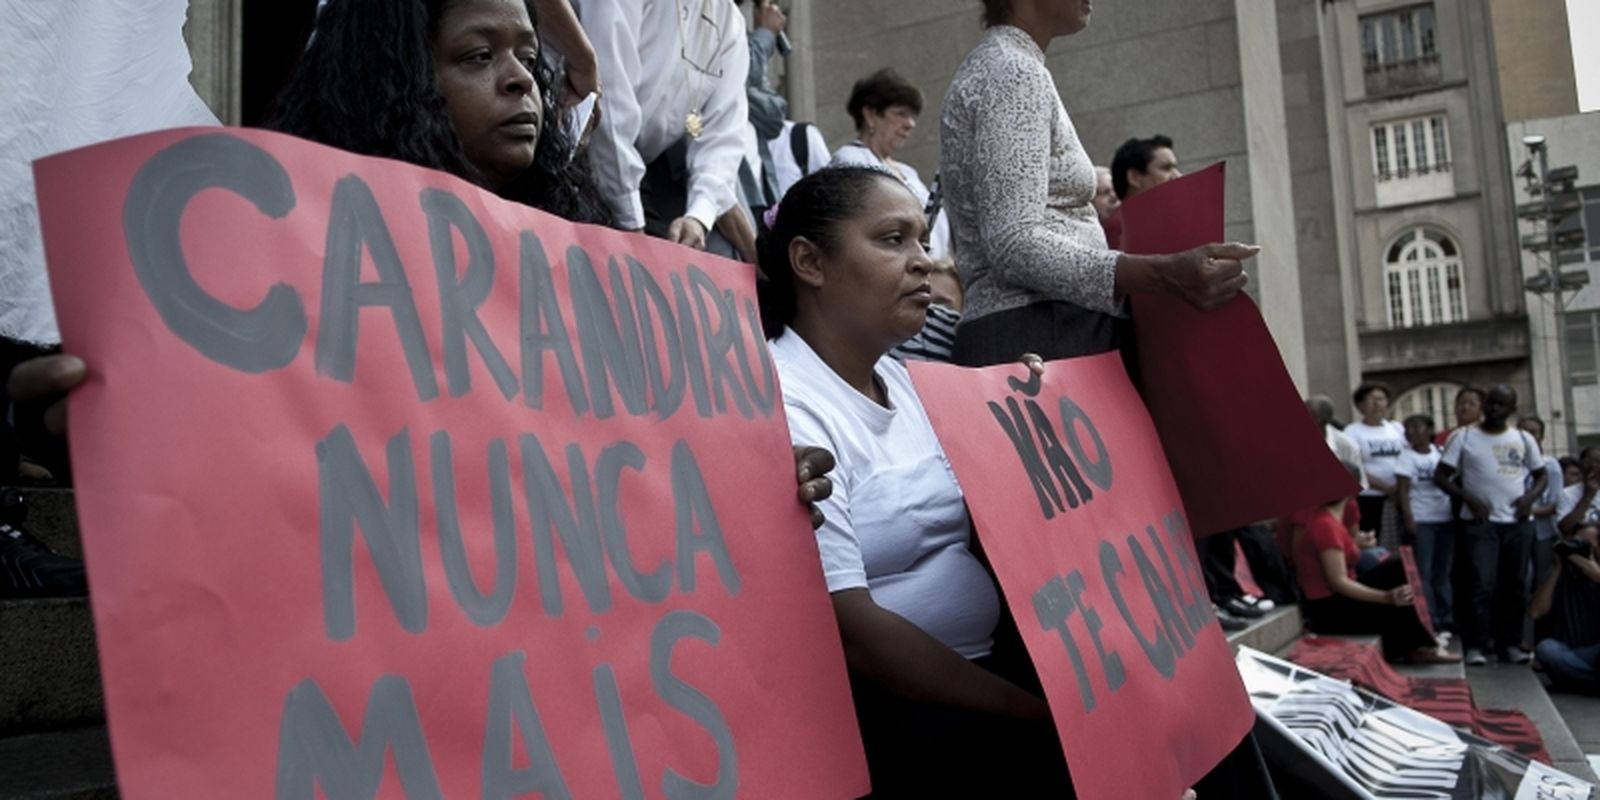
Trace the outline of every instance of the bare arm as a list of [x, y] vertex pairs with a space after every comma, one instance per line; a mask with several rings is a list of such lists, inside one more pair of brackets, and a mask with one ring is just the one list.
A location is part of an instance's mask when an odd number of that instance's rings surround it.
[[540, 32], [565, 59], [568, 96], [564, 99], [568, 105], [575, 104], [592, 92], [600, 92], [601, 86], [596, 53], [589, 39], [582, 28], [569, 0], [535, 0]]
[[1362, 602], [1387, 605], [1410, 605], [1412, 601], [1412, 593], [1409, 586], [1402, 586], [1390, 591], [1383, 591], [1366, 586], [1349, 578], [1344, 552], [1334, 547], [1319, 552], [1319, 561], [1322, 567], [1325, 579], [1330, 589], [1337, 594]]
[[1543, 582], [1536, 589], [1530, 601], [1529, 608], [1529, 615], [1535, 620], [1540, 619], [1549, 613], [1552, 606], [1554, 589], [1561, 576], [1562, 566], [1558, 562]]
[[1558, 528], [1563, 535], [1572, 535], [1583, 523], [1589, 509], [1597, 494], [1600, 494], [1600, 475], [1585, 474], [1584, 489], [1575, 507], [1558, 521]]
[[849, 667], [896, 695], [910, 699], [1029, 719], [1049, 719], [1046, 702], [992, 673], [977, 666], [906, 619], [875, 604], [866, 588], [840, 590], [831, 595]]
[[1482, 522], [1488, 519], [1489, 513], [1488, 506], [1479, 498], [1460, 487], [1455, 481], [1451, 480], [1456, 473], [1456, 469], [1448, 464], [1440, 463], [1434, 474], [1434, 480], [1436, 485], [1447, 494], [1460, 500], [1467, 505], [1472, 512], [1476, 521]]
[[1396, 500], [1403, 522], [1405, 530], [1415, 535], [1416, 524], [1412, 513], [1410, 499], [1410, 487], [1412, 482], [1409, 477], [1397, 474], [1395, 487], [1396, 491]]

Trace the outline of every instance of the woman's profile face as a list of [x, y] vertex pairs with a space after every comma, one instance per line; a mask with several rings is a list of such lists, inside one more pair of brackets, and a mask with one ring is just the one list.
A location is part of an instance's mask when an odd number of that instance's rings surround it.
[[916, 127], [918, 115], [913, 109], [905, 105], [892, 105], [882, 110], [869, 108], [862, 109], [869, 128], [879, 140], [887, 144], [890, 152], [897, 150], [905, 144]]
[[1092, 10], [1092, 0], [1054, 0], [1052, 5], [1057, 13], [1058, 27], [1058, 35], [1071, 35], [1080, 32], [1088, 27]]
[[457, 0], [446, 5], [433, 44], [434, 63], [439, 89], [446, 103], [456, 133], [468, 159], [493, 188], [507, 184], [532, 166], [542, 126], [542, 95], [532, 72], [540, 56], [537, 36], [523, 0]]
[[919, 201], [899, 180], [886, 176], [872, 183], [862, 198], [857, 213], [839, 224], [834, 234], [834, 245], [824, 264], [820, 306], [830, 318], [826, 322], [865, 346], [886, 351], [921, 331], [933, 296], [929, 276], [932, 264], [926, 250], [927, 227]]

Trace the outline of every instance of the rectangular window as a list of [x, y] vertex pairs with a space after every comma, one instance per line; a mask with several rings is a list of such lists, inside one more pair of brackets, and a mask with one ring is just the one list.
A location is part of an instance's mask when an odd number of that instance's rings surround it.
[[1379, 123], [1372, 128], [1372, 152], [1375, 166], [1374, 173], [1379, 181], [1400, 180], [1424, 176], [1449, 169], [1449, 151], [1447, 119], [1442, 115]]
[[1569, 313], [1566, 318], [1566, 341], [1568, 362], [1573, 385], [1594, 385], [1600, 381], [1600, 311]]
[[1421, 276], [1417, 269], [1409, 269], [1405, 271], [1407, 282], [1407, 293], [1412, 307], [1409, 315], [1408, 324], [1426, 324], [1430, 321], [1424, 317], [1422, 305], [1424, 295], [1421, 290], [1420, 281]]
[[1407, 139], [1406, 127], [1403, 123], [1393, 127], [1395, 159], [1394, 172], [1399, 179], [1404, 179], [1410, 177], [1409, 149]]
[[1448, 263], [1446, 267], [1446, 290], [1449, 303], [1450, 319], [1454, 321], [1464, 320], [1466, 317], [1464, 309], [1464, 292], [1462, 284], [1460, 263]]
[[1378, 50], [1377, 29], [1377, 24], [1375, 20], [1370, 18], [1361, 19], [1361, 33], [1363, 60], [1364, 68], [1368, 70], [1376, 69], [1380, 62]]
[[1425, 284], [1427, 288], [1428, 316], [1428, 322], [1437, 324], [1448, 320], [1443, 307], [1440, 275], [1438, 266], [1430, 266], [1426, 268]]
[[1426, 134], [1426, 122], [1422, 120], [1415, 120], [1411, 126], [1411, 133], [1415, 156], [1415, 163], [1419, 174], [1426, 174], [1430, 171], [1431, 161], [1427, 149], [1429, 138]]
[[1369, 70], [1406, 65], [1429, 59], [1436, 55], [1435, 45], [1434, 12], [1432, 5], [1423, 5], [1400, 10], [1368, 15], [1360, 18], [1362, 51], [1364, 66]]
[[1420, 46], [1420, 52], [1423, 57], [1435, 56], [1434, 15], [1434, 11], [1432, 5], [1425, 5], [1415, 9]]
[[1379, 181], [1387, 181], [1391, 176], [1389, 162], [1387, 142], [1387, 128], [1382, 125], [1373, 129], [1374, 150], [1376, 163], [1376, 173]]
[[1448, 170], [1450, 163], [1450, 158], [1444, 117], [1437, 116], [1429, 119], [1429, 123], [1432, 131], [1435, 163], [1436, 170]]
[[1390, 271], [1388, 275], [1389, 321], [1390, 327], [1405, 327], [1407, 322], [1404, 310], [1404, 295], [1399, 271]]

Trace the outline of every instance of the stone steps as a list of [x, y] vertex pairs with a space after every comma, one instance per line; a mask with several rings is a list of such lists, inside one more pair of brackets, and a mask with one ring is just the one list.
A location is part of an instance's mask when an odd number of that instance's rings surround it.
[[0, 793], [0, 797], [9, 800], [102, 800], [118, 798], [106, 726], [100, 725], [67, 730], [41, 732], [0, 738]]
[[1484, 708], [1514, 709], [1525, 713], [1540, 731], [1555, 767], [1592, 783], [1598, 780], [1567, 721], [1577, 717], [1564, 717], [1536, 674], [1526, 665], [1501, 664], [1492, 658], [1488, 666], [1467, 668], [1466, 675], [1477, 706]]
[[1263, 617], [1252, 621], [1249, 627], [1242, 631], [1227, 634], [1227, 639], [1232, 650], [1236, 652], [1239, 647], [1246, 646], [1262, 652], [1276, 654], [1286, 650], [1303, 633], [1303, 624], [1300, 608], [1292, 605], [1274, 609]]
[[[0, 797], [9, 800], [99, 800], [118, 797], [109, 745], [91, 610], [86, 597], [0, 600]], [[61, 555], [81, 558], [82, 551], [71, 489], [23, 489], [29, 509], [24, 529]]]

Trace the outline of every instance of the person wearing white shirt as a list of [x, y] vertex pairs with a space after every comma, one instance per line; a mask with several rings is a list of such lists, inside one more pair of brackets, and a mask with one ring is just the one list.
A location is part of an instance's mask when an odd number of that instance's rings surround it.
[[1600, 448], [1588, 447], [1581, 452], [1579, 462], [1584, 477], [1580, 482], [1564, 488], [1558, 502], [1555, 517], [1560, 535], [1567, 537], [1575, 535], [1584, 527], [1600, 525]]
[[1418, 414], [1407, 418], [1404, 423], [1408, 446], [1399, 457], [1395, 472], [1397, 503], [1405, 529], [1412, 539], [1426, 603], [1438, 630], [1453, 625], [1453, 592], [1451, 583], [1455, 533], [1449, 497], [1434, 483], [1433, 477], [1442, 456], [1440, 449], [1432, 443], [1435, 424], [1430, 415]]
[[1345, 427], [1344, 432], [1361, 450], [1363, 471], [1366, 477], [1366, 486], [1357, 498], [1360, 511], [1360, 530], [1378, 531], [1380, 541], [1392, 547], [1394, 543], [1385, 539], [1384, 511], [1394, 492], [1394, 473], [1399, 456], [1407, 448], [1404, 428], [1398, 423], [1387, 418], [1390, 394], [1387, 387], [1377, 384], [1363, 384], [1354, 391], [1353, 400], [1362, 418]]
[[886, 170], [902, 180], [931, 214], [929, 255], [936, 261], [950, 256], [950, 231], [946, 215], [931, 205], [932, 195], [914, 167], [894, 159], [892, 154], [905, 145], [916, 126], [924, 101], [922, 92], [889, 67], [856, 81], [847, 103], [847, 109], [856, 125], [858, 138], [835, 151], [829, 166], [863, 166]]
[[1334, 405], [1332, 399], [1325, 395], [1308, 396], [1305, 403], [1308, 412], [1323, 431], [1326, 444], [1344, 466], [1356, 476], [1361, 486], [1364, 490], [1367, 486], [1361, 449], [1354, 440], [1342, 431], [1334, 422]]
[[776, 137], [763, 143], [771, 158], [774, 167], [779, 199], [804, 176], [829, 166], [831, 156], [826, 139], [817, 127], [810, 123], [798, 123], [787, 120], [783, 123], [782, 132]]
[[[748, 117], [745, 84], [750, 64], [743, 17], [730, 0], [580, 0], [577, 4], [581, 22], [597, 54], [604, 90], [599, 128], [589, 149], [594, 177], [620, 228], [644, 232], [704, 250], [719, 218], [738, 203], [738, 183]], [[715, 248], [731, 256], [731, 245]]]
[[[1529, 591], [1524, 576], [1532, 555], [1533, 527], [1530, 518], [1533, 503], [1543, 492], [1549, 478], [1541, 451], [1531, 436], [1507, 423], [1517, 404], [1516, 391], [1503, 384], [1490, 389], [1485, 398], [1483, 419], [1475, 426], [1463, 430], [1449, 440], [1433, 480], [1446, 493], [1460, 498], [1473, 580], [1465, 662], [1473, 667], [1485, 664], [1484, 649], [1493, 642], [1506, 662], [1525, 663], [1532, 657], [1519, 647]], [[1452, 479], [1459, 473], [1459, 485]]]

